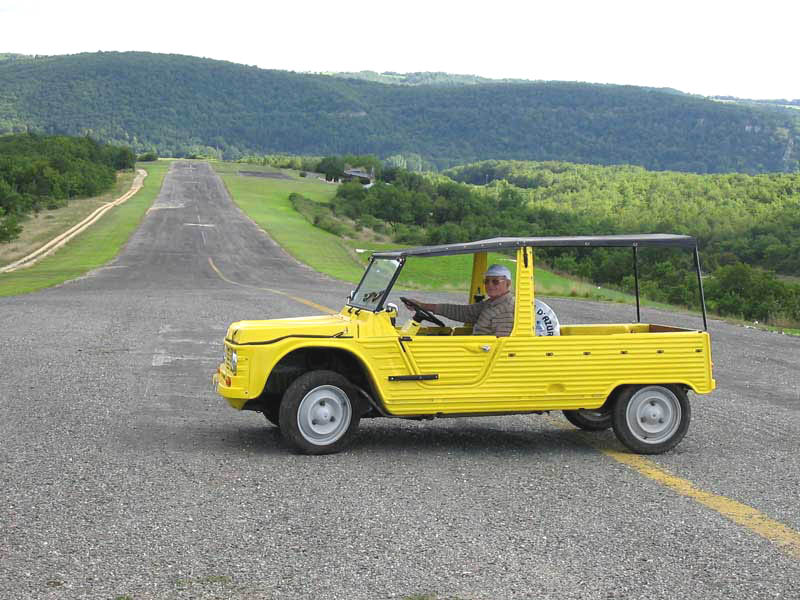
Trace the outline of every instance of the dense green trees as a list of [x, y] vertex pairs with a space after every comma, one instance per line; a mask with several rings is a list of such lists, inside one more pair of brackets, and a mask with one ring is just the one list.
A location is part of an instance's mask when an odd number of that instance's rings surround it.
[[266, 70], [224, 62], [174, 55], [108, 52], [0, 61], [0, 133], [34, 130], [46, 133], [88, 134], [104, 141], [133, 147], [138, 153], [154, 149], [162, 156], [194, 155], [237, 159], [250, 154], [278, 153], [326, 155], [369, 154], [391, 158], [394, 165], [417, 169], [430, 164], [440, 168], [487, 158], [566, 161], [593, 164], [638, 164], [651, 169], [696, 172], [794, 172], [800, 163], [800, 112], [772, 106], [725, 103], [667, 91], [633, 87], [554, 82], [472, 82], [439, 74], [417, 74], [404, 80], [419, 85], [392, 85], [360, 80]]
[[368, 172], [372, 171], [376, 177], [381, 175], [385, 164], [377, 157], [373, 155], [345, 155], [341, 156], [335, 155], [323, 157], [283, 155], [279, 154], [262, 156], [252, 155], [241, 158], [238, 162], [253, 164], [267, 165], [279, 168], [294, 169], [306, 172], [310, 171], [323, 174], [328, 181], [338, 181], [345, 176], [345, 170], [356, 168]]
[[29, 212], [62, 206], [71, 198], [97, 195], [109, 189], [115, 181], [116, 170], [133, 168], [136, 158], [130, 149], [106, 145], [89, 138], [73, 138], [62, 136], [44, 136], [21, 134], [0, 137], [0, 242], [8, 241], [18, 236], [20, 220]]
[[271, 155], [249, 155], [242, 158], [237, 161], [252, 164], [256, 164], [273, 167], [306, 171], [318, 172], [319, 164], [322, 158], [315, 156], [303, 156], [280, 154], [275, 154]]
[[763, 322], [791, 323], [795, 324], [800, 323], [800, 286], [788, 284], [775, 278], [772, 273], [758, 270], [741, 263], [721, 267], [715, 271], [714, 276], [705, 284], [709, 308], [719, 314], [728, 315], [740, 315], [749, 320], [757, 320]]
[[[691, 234], [700, 240], [706, 273], [715, 273], [706, 284], [710, 307], [717, 312], [763, 321], [800, 322], [800, 287], [777, 279], [771, 271], [800, 276], [800, 174], [746, 175], [693, 175], [665, 172], [649, 172], [637, 167], [600, 167], [562, 163], [508, 163], [489, 161], [448, 171], [455, 178], [490, 184], [478, 186], [455, 182], [441, 175], [421, 175], [387, 168], [382, 182], [367, 190], [358, 184], [341, 185], [332, 203], [333, 211], [369, 227], [371, 219], [389, 223], [396, 242], [438, 244], [504, 236], [568, 235], [664, 232]], [[655, 300], [697, 307], [698, 295], [691, 254], [671, 251], [642, 250], [642, 293]], [[634, 290], [631, 253], [618, 250], [540, 250], [538, 255], [555, 269], [629, 291]], [[526, 187], [519, 187], [494, 178], [502, 175]]]
[[[669, 231], [694, 235], [701, 241], [708, 266], [712, 268], [735, 261], [739, 261], [790, 275], [800, 274], [800, 174], [777, 174], [750, 176], [742, 174], [699, 175], [669, 172], [651, 172], [638, 167], [601, 167], [558, 162], [486, 161], [449, 170], [445, 173], [460, 181], [482, 184], [487, 181], [508, 181], [522, 188], [531, 206], [571, 216], [600, 229], [602, 233]], [[548, 227], [562, 230], [556, 222]]]

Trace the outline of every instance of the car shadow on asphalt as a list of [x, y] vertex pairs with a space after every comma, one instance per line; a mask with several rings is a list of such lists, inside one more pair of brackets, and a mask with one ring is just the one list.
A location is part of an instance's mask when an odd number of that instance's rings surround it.
[[[448, 452], [475, 453], [489, 453], [495, 455], [525, 455], [541, 457], [571, 455], [585, 455], [597, 452], [596, 448], [586, 443], [580, 436], [581, 432], [549, 427], [545, 422], [544, 427], [528, 428], [523, 427], [501, 428], [488, 422], [484, 424], [477, 418], [468, 423], [453, 421], [445, 425], [435, 423], [416, 423], [411, 428], [402, 422], [369, 423], [362, 426], [350, 447], [352, 451], [367, 451], [371, 453], [396, 453], [410, 450], [434, 453]], [[607, 441], [609, 447], [618, 447], [614, 435], [609, 432], [599, 434], [597, 442], [603, 445], [603, 441]]]
[[[376, 419], [363, 421], [346, 452], [379, 455], [458, 453], [548, 457], [581, 456], [593, 454], [606, 447], [615, 450], [623, 449], [611, 431], [593, 433], [589, 444], [585, 432], [560, 428], [545, 421], [537, 427], [498, 427], [496, 422], [479, 423], [483, 419], [472, 419], [467, 422], [454, 420], [428, 422]], [[244, 451], [265, 455], [299, 454], [284, 438], [278, 429], [253, 414], [248, 424], [214, 423], [184, 424], [180, 429], [166, 428], [160, 433], [151, 429], [149, 438], [163, 436], [163, 441], [172, 449], [199, 452], [206, 451], [240, 453]]]

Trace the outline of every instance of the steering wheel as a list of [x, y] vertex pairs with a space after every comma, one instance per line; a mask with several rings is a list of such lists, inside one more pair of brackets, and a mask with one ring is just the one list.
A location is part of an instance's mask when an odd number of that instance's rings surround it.
[[446, 325], [429, 311], [420, 306], [419, 304], [414, 301], [404, 297], [400, 297], [401, 301], [406, 305], [411, 307], [416, 311], [413, 317], [412, 317], [414, 321], [420, 322], [423, 320], [427, 320], [435, 324], [440, 327], [446, 327]]

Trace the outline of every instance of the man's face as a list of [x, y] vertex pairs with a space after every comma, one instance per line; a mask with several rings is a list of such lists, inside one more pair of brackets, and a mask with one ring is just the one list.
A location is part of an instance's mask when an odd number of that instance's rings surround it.
[[504, 277], [490, 276], [486, 276], [484, 282], [488, 296], [492, 299], [502, 296], [509, 291], [511, 282]]

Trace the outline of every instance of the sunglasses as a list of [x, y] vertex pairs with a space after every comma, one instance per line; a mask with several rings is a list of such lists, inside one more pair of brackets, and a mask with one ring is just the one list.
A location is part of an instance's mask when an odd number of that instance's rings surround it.
[[504, 282], [507, 281], [506, 278], [502, 277], [491, 277], [489, 278], [485, 278], [484, 281], [485, 285], [499, 285]]

